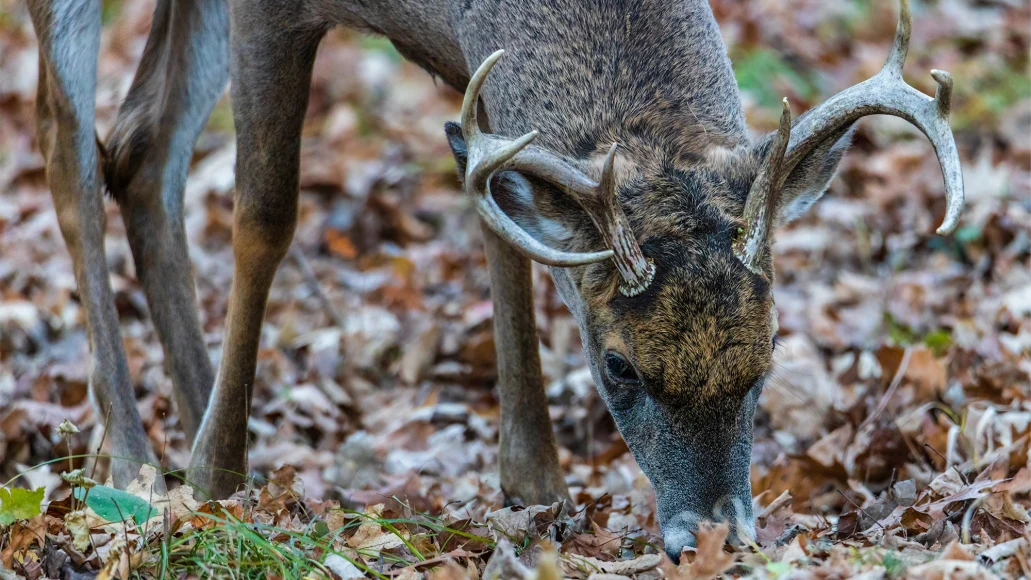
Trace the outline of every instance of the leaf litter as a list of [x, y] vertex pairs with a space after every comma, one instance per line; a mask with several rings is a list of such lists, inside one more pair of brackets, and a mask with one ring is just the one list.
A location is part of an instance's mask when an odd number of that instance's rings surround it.
[[[677, 565], [663, 556], [652, 490], [614, 428], [585, 368], [576, 329], [543, 268], [534, 266], [537, 317], [550, 409], [574, 506], [504, 506], [497, 473], [498, 414], [491, 302], [477, 217], [460, 191], [441, 126], [457, 116], [460, 97], [402, 59], [386, 42], [338, 30], [319, 48], [302, 148], [300, 216], [294, 247], [276, 275], [263, 331], [249, 431], [251, 485], [228, 500], [198, 502], [182, 479], [190, 457], [117, 208], [108, 200], [107, 258], [140, 412], [162, 463], [124, 493], [107, 487], [103, 428], [88, 401], [89, 360], [83, 312], [43, 175], [43, 161], [34, 137], [35, 39], [23, 5], [0, 6], [0, 479], [0, 578], [534, 578], [1031, 578], [1031, 293], [1031, 80], [1027, 77], [1031, 11], [1027, 3], [944, 0], [914, 7], [915, 40], [906, 79], [930, 94], [930, 66], [950, 70], [957, 79], [952, 120], [966, 175], [967, 204], [959, 231], [947, 239], [931, 233], [945, 210], [941, 177], [924, 139], [890, 117], [864, 120], [829, 192], [810, 214], [777, 234], [777, 299], [782, 340], [757, 414], [752, 466], [756, 537], [730, 546], [726, 525], [705, 527]], [[876, 71], [893, 34], [894, 2], [714, 2], [753, 127], [772, 129], [782, 95], [804, 109]], [[197, 145], [186, 193], [186, 223], [207, 345], [218, 362], [230, 280], [234, 143], [228, 98], [224, 98]], [[98, 132], [106, 135], [141, 54], [153, 3], [106, 4], [97, 101]], [[148, 490], [160, 475], [171, 491], [162, 496]]]

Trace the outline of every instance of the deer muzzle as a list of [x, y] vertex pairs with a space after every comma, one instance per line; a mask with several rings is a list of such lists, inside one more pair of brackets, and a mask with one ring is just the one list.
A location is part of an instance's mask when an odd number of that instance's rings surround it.
[[730, 529], [727, 542], [733, 544], [742, 544], [756, 537], [751, 502], [731, 494], [727, 494], [716, 503], [708, 513], [697, 513], [693, 511], [684, 511], [677, 514], [662, 524], [665, 549], [666, 553], [673, 561], [678, 563], [684, 548], [696, 547], [697, 542], [697, 534], [702, 521], [721, 522], [729, 522]]
[[693, 547], [701, 521], [728, 522], [732, 529], [727, 541], [741, 542], [754, 536], [750, 475], [752, 427], [756, 405], [762, 386], [761, 382], [733, 401], [723, 400], [701, 408], [666, 404], [648, 395], [642, 395], [632, 402], [624, 401], [609, 407], [632, 453], [655, 489], [659, 521], [664, 537], [666, 551], [673, 560], [678, 561], [684, 547]]

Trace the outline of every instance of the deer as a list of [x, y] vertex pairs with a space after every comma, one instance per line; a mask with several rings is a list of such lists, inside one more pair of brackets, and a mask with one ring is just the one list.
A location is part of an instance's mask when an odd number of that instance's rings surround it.
[[[666, 552], [675, 560], [694, 540], [701, 520], [727, 520], [740, 539], [754, 533], [749, 468], [756, 403], [770, 372], [777, 329], [772, 248], [777, 230], [803, 213], [826, 192], [861, 117], [879, 114], [899, 116], [920, 129], [931, 142], [943, 172], [946, 207], [939, 235], [955, 230], [963, 205], [963, 174], [949, 120], [953, 82], [948, 72], [933, 70], [937, 91], [933, 98], [904, 83], [902, 73], [911, 33], [910, 5], [902, 0], [894, 43], [880, 73], [794, 118], [786, 98], [778, 130], [753, 138], [745, 122], [742, 100], [713, 12], [705, 0], [392, 0], [157, 0], [151, 31], [137, 73], [106, 141], [94, 134], [94, 96], [100, 28], [100, 1], [28, 1], [39, 43], [38, 136], [62, 234], [72, 257], [92, 353], [91, 393], [109, 428], [115, 485], [127, 485], [142, 464], [156, 462], [136, 409], [104, 257], [104, 187], [120, 206], [136, 267], [165, 355], [183, 428], [193, 447], [189, 479], [198, 492], [218, 499], [237, 491], [247, 472], [247, 426], [261, 327], [272, 279], [291, 242], [297, 219], [301, 133], [317, 47], [329, 28], [340, 25], [388, 38], [402, 55], [464, 95], [460, 121], [444, 127], [462, 184], [480, 217], [492, 290], [500, 409], [499, 482], [508, 502], [528, 505], [570, 501], [543, 390], [533, 304], [531, 260], [548, 266], [556, 289], [578, 324], [587, 365], [620, 433], [654, 489]], [[216, 376], [204, 345], [183, 226], [183, 192], [191, 151], [228, 78], [238, 145], [232, 245], [235, 260], [221, 364]]]

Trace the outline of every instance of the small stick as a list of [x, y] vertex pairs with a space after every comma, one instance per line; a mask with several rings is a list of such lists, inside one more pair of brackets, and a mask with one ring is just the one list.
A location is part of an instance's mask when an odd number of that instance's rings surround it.
[[[109, 404], [105, 419], [104, 432], [103, 430], [101, 440], [96, 450], [97, 459], [98, 459], [104, 443], [106, 440], [106, 436], [110, 425], [111, 413], [113, 409], [113, 404]], [[99, 462], [95, 460], [92, 467], [90, 478], [93, 479]]]
[[782, 507], [788, 504], [792, 499], [790, 491], [786, 490], [775, 499], [755, 518], [758, 520], [767, 517], [771, 515]]
[[908, 367], [911, 354], [911, 349], [907, 346], [904, 350], [902, 359], [890, 384], [889, 387], [883, 396], [874, 412], [862, 423], [857, 431], [862, 429], [873, 422], [884, 410], [900, 384], [904, 374]]
[[976, 499], [969, 507], [964, 514], [961, 527], [961, 539], [963, 544], [970, 544], [970, 527], [972, 522], [972, 518], [974, 514], [981, 506], [986, 496], [981, 496]]
[[[162, 426], [163, 438], [161, 451], [155, 471], [155, 485], [159, 477], [163, 479], [164, 475], [161, 470], [167, 447], [167, 424], [164, 422], [167, 417], [163, 414], [161, 418], [163, 424]], [[148, 525], [150, 518], [150, 512], [148, 512], [148, 518], [143, 527], [143, 539], [145, 543], [148, 532]], [[150, 485], [148, 503], [153, 507], [154, 485]], [[166, 501], [167, 499], [167, 488], [166, 490]]]
[[[955, 464], [950, 467], [955, 470], [958, 475], [965, 485], [970, 485], [970, 483], [964, 475], [958, 468]], [[924, 443], [924, 446], [931, 450], [943, 460], [948, 467], [948, 460], [939, 452], [935, 449], [928, 443]]]
[[289, 251], [290, 255], [297, 265], [309, 289], [317, 298], [323, 310], [329, 317], [335, 326], [339, 328], [343, 328], [345, 324], [344, 319], [336, 309], [322, 290], [320, 286], [319, 281], [307, 258], [297, 245], [292, 245]]
[[879, 521], [868, 514], [862, 507], [857, 504], [839, 489], [835, 490], [849, 503], [863, 514], [867, 518], [873, 521], [877, 526], [881, 528], [884, 533], [887, 534], [887, 531], [884, 527]]
[[[124, 552], [128, 566], [128, 576], [132, 575], [130, 548], [130, 542], [128, 534], [128, 525], [126, 524], [126, 520], [118, 503], [114, 499], [112, 502], [122, 521], [123, 530], [125, 539], [125, 545]], [[133, 524], [136, 525], [135, 519], [133, 517]]]
[[[105, 424], [100, 443], [97, 448], [95, 453], [96, 457], [93, 464], [90, 476], [90, 479], [93, 479], [98, 465], [101, 451], [106, 438], [107, 433], [110, 426], [111, 414], [113, 408], [113, 404], [109, 404], [108, 411], [105, 417]], [[91, 488], [87, 487], [83, 496], [82, 505], [85, 505]]]

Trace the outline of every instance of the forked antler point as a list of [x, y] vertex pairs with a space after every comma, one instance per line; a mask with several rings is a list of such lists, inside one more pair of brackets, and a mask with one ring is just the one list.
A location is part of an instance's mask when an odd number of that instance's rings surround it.
[[864, 82], [840, 92], [799, 119], [793, 131], [794, 135], [786, 157], [785, 170], [781, 173], [782, 179], [789, 175], [794, 167], [824, 140], [840, 134], [850, 124], [867, 115], [888, 114], [903, 118], [918, 127], [931, 141], [942, 169], [946, 195], [946, 215], [937, 232], [944, 235], [950, 233], [956, 228], [963, 206], [964, 190], [961, 166], [955, 141], [949, 123], [953, 82], [950, 73], [937, 70], [930, 72], [939, 86], [933, 99], [906, 84], [901, 77], [912, 29], [909, 0], [901, 0], [899, 19], [893, 46], [884, 66], [878, 74]]
[[[530, 143], [537, 137], [537, 131], [532, 131], [516, 139], [484, 134], [479, 128], [477, 114], [480, 91], [491, 69], [504, 54], [504, 49], [489, 55], [471, 77], [463, 100], [462, 131], [468, 154], [466, 168], [465, 187], [485, 223], [504, 240], [529, 258], [550, 266], [578, 266], [613, 259], [623, 281], [621, 291], [630, 297], [646, 289], [654, 274], [654, 265], [643, 256], [617, 200], [614, 168], [615, 144], [609, 149], [604, 162], [600, 182], [595, 182], [561, 157]], [[548, 181], [572, 197], [582, 206], [601, 233], [609, 249], [598, 252], [577, 253], [560, 251], [549, 247], [532, 237], [499, 208], [490, 191], [490, 183], [494, 174], [504, 168], [509, 168]]]

